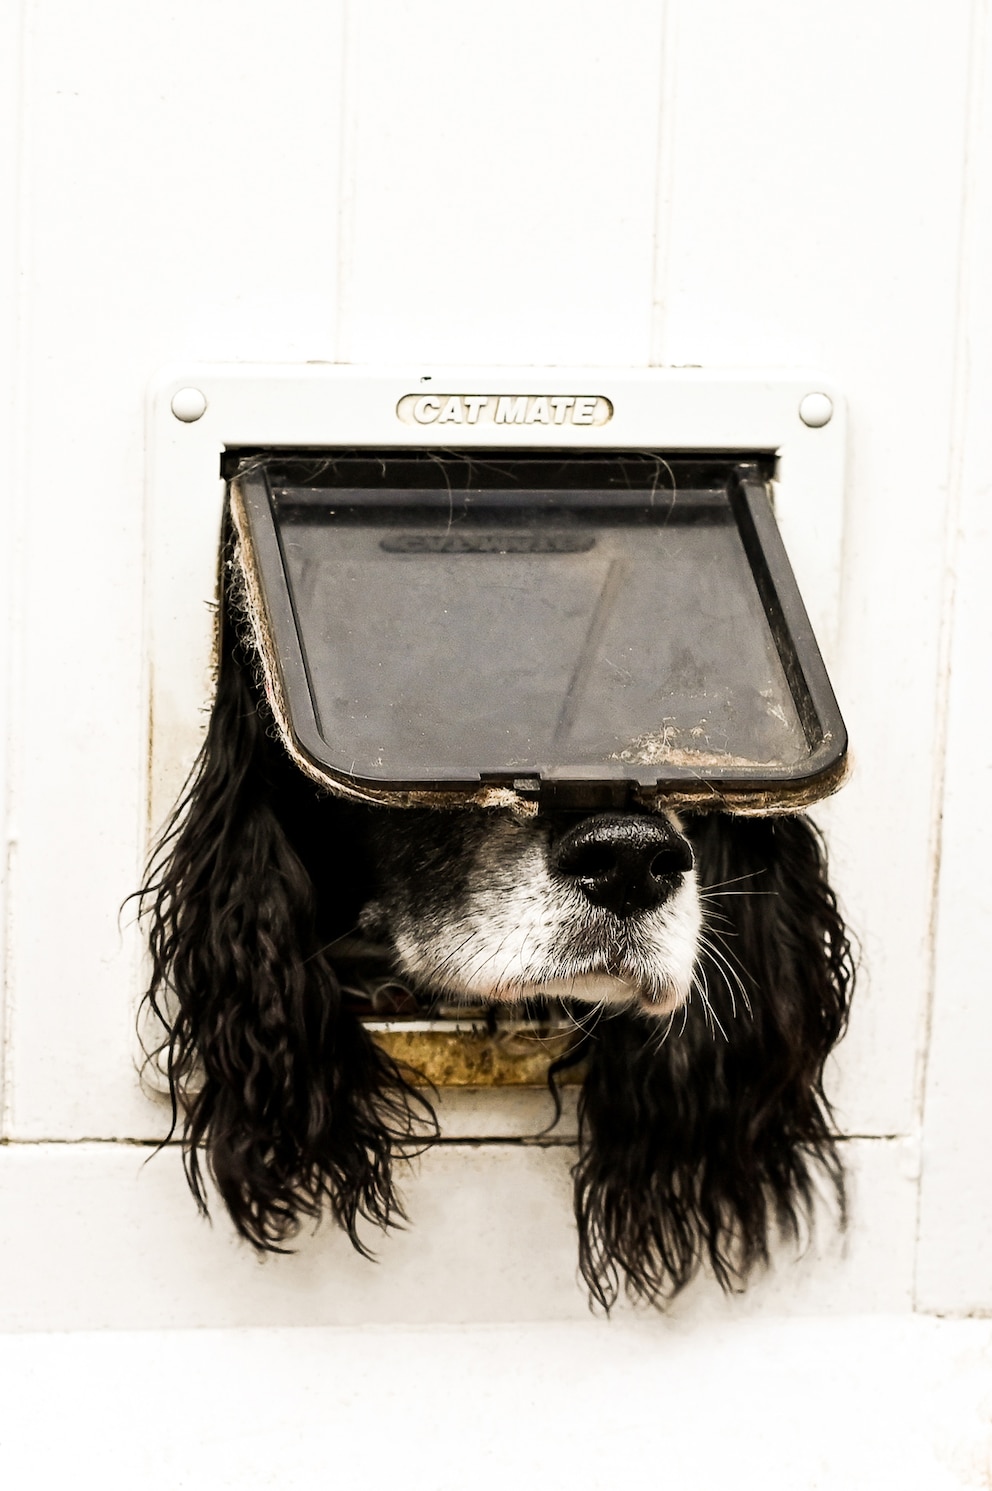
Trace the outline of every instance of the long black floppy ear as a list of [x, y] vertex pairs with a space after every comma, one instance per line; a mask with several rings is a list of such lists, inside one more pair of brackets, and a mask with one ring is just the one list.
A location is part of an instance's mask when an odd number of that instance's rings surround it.
[[[140, 899], [148, 924], [152, 971], [146, 1002], [167, 1032], [158, 1058], [167, 1071], [173, 1108], [170, 1136], [181, 1125], [187, 1179], [202, 1211], [207, 1212], [205, 1164], [240, 1234], [258, 1248], [277, 1251], [296, 1233], [303, 1217], [317, 1217], [326, 1206], [359, 1251], [366, 1251], [356, 1231], [361, 1216], [384, 1228], [404, 1215], [394, 1184], [392, 1162], [396, 1150], [435, 1136], [434, 1112], [344, 1006], [335, 973], [317, 935], [314, 879], [284, 828], [284, 803], [302, 792], [304, 818], [321, 814], [320, 794], [290, 763], [276, 741], [255, 684], [251, 648], [240, 640], [225, 603], [222, 610], [218, 688], [205, 742], [182, 800], [154, 855]], [[326, 857], [347, 854], [347, 845], [333, 843], [334, 814], [328, 813]]]
[[825, 1060], [845, 1029], [854, 971], [851, 950], [827, 877], [823, 842], [805, 818], [751, 819], [712, 815], [687, 822], [704, 899], [703, 945], [689, 1007], [659, 1029], [634, 1013], [601, 1020], [588, 1044], [589, 1065], [580, 1100], [580, 1157], [573, 1174], [582, 1272], [594, 1300], [608, 1310], [623, 1287], [630, 1296], [657, 1302], [676, 1294], [706, 1261], [725, 1290], [740, 1286], [754, 1266], [767, 1263], [775, 1232], [798, 1239], [812, 1219], [815, 1171], [822, 1172], [836, 1196], [841, 1223], [845, 1216], [844, 1176], [822, 1080]]

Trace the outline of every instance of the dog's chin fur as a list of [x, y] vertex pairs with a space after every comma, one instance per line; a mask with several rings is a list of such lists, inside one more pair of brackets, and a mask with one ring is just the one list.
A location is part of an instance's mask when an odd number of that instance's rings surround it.
[[386, 971], [435, 996], [469, 994], [497, 1006], [535, 994], [604, 1005], [606, 1017], [576, 1031], [570, 1063], [582, 1061], [578, 1153], [573, 1173], [580, 1268], [593, 1300], [608, 1309], [620, 1292], [655, 1303], [673, 1295], [706, 1263], [724, 1288], [739, 1288], [783, 1232], [798, 1239], [811, 1221], [818, 1173], [829, 1179], [843, 1216], [843, 1172], [822, 1080], [825, 1061], [844, 1031], [854, 968], [818, 834], [805, 819], [687, 818], [682, 828], [692, 850], [654, 909], [621, 916], [593, 904], [548, 862], [553, 822], [479, 810], [446, 813], [359, 807], [334, 800], [293, 767], [274, 735], [251, 652], [238, 640], [238, 607], [229, 590], [224, 598], [217, 695], [198, 765], [152, 862], [142, 893], [152, 959], [147, 1004], [165, 1032], [155, 1056], [166, 1070], [189, 1183], [203, 1211], [207, 1206], [206, 1168], [239, 1233], [259, 1250], [282, 1250], [304, 1222], [327, 1211], [364, 1253], [361, 1219], [385, 1228], [404, 1218], [394, 1160], [439, 1135], [431, 1104], [358, 1019], [336, 954], [358, 926], [388, 950]]
[[485, 996], [493, 1003], [508, 1004], [535, 999], [570, 1001], [601, 1007], [639, 1009], [654, 1016], [669, 1016], [675, 1013], [688, 998], [688, 990], [682, 990], [671, 984], [649, 988], [634, 980], [603, 973], [592, 972], [511, 988], [500, 988]]

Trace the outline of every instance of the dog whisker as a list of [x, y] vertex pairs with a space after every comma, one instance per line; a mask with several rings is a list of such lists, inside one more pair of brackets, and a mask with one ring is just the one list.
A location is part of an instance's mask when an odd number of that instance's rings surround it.
[[708, 893], [718, 891], [727, 886], [741, 883], [746, 880], [755, 878], [767, 872], [762, 868], [755, 871], [718, 882], [707, 881], [703, 887], [703, 893]]
[[700, 976], [698, 988], [706, 1016], [707, 1024], [715, 1038], [717, 1030], [726, 1042], [728, 1038], [726, 1032], [716, 1013], [709, 995], [709, 988], [705, 968], [701, 963], [699, 970]]
[[604, 998], [597, 1004], [590, 1006], [590, 1023], [586, 1024], [577, 1018], [566, 1002], [562, 1000], [558, 1001], [559, 1006], [572, 1025], [587, 1039], [591, 1039], [606, 1009], [607, 1002]]
[[777, 893], [773, 891], [740, 891], [712, 890], [708, 889], [699, 891], [699, 897], [701, 901], [718, 903], [727, 897], [774, 897]]
[[715, 939], [720, 935], [715, 929], [711, 929], [714, 937], [709, 936], [707, 931], [700, 931], [700, 948], [708, 954], [722, 971], [733, 1003], [734, 1013], [736, 1018], [736, 1002], [734, 996], [735, 989], [739, 992], [749, 1014], [753, 1014], [747, 989], [740, 972], [733, 966], [730, 950], [720, 947]]

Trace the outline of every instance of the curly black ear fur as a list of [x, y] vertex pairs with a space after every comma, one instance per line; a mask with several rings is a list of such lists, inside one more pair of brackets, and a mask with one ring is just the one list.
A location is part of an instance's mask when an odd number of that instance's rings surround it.
[[812, 1218], [815, 1171], [823, 1173], [835, 1194], [841, 1219], [845, 1216], [844, 1176], [822, 1080], [825, 1060], [845, 1029], [854, 969], [850, 947], [827, 878], [822, 840], [805, 818], [747, 819], [713, 815], [687, 822], [704, 898], [705, 931], [696, 983], [688, 1008], [652, 1037], [643, 1018], [627, 1013], [601, 1022], [586, 1047], [590, 1064], [580, 1098], [580, 1157], [573, 1173], [581, 1271], [595, 1301], [608, 1310], [623, 1286], [629, 1296], [657, 1302], [678, 1293], [707, 1261], [724, 1289], [738, 1288], [757, 1265], [766, 1264], [774, 1230], [798, 1240]]
[[252, 677], [253, 664], [224, 615], [217, 695], [204, 745], [183, 799], [160, 844], [139, 899], [149, 927], [152, 971], [146, 1002], [168, 1032], [159, 1054], [168, 1076], [173, 1107], [170, 1137], [181, 1123], [186, 1175], [202, 1212], [208, 1209], [201, 1155], [239, 1233], [259, 1249], [281, 1251], [305, 1217], [318, 1218], [325, 1204], [359, 1251], [366, 1252], [357, 1230], [360, 1216], [384, 1228], [405, 1216], [393, 1182], [393, 1157], [436, 1135], [434, 1112], [345, 1007], [325, 946], [329, 933], [321, 923], [318, 902], [347, 904], [356, 891], [346, 882], [335, 897], [315, 894], [314, 875], [291, 832], [294, 822], [305, 827], [301, 842], [319, 843], [322, 861], [337, 863], [331, 850], [344, 808], [329, 801], [297, 771], [270, 737]]

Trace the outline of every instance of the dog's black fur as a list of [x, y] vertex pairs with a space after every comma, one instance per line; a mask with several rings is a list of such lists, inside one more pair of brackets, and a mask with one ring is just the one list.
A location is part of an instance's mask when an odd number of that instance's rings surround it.
[[[411, 851], [411, 810], [350, 805], [316, 786], [293, 765], [279, 742], [257, 683], [256, 661], [230, 613], [223, 615], [217, 697], [199, 763], [140, 892], [149, 925], [153, 973], [146, 1000], [167, 1031], [161, 1054], [169, 1077], [174, 1131], [181, 1128], [187, 1176], [201, 1210], [208, 1208], [204, 1163], [239, 1233], [260, 1250], [283, 1250], [303, 1221], [328, 1210], [361, 1252], [360, 1219], [385, 1227], [405, 1216], [394, 1179], [394, 1158], [438, 1137], [433, 1111], [423, 1089], [377, 1046], [343, 995], [332, 951], [376, 893], [375, 844], [397, 830]], [[739, 1287], [768, 1254], [777, 1232], [797, 1238], [811, 1219], [816, 1171], [825, 1177], [844, 1216], [844, 1176], [822, 1079], [825, 1060], [845, 1029], [854, 966], [816, 831], [804, 817], [744, 818], [713, 814], [683, 819], [682, 830], [691, 842], [704, 910], [694, 994], [673, 1017], [632, 1008], [606, 1012], [566, 1060], [584, 1062], [574, 1183], [580, 1268], [593, 1299], [608, 1310], [621, 1291], [651, 1302], [671, 1297], [707, 1262], [724, 1289]], [[465, 809], [418, 815], [429, 822], [417, 873], [444, 875], [445, 820], [464, 822]]]

